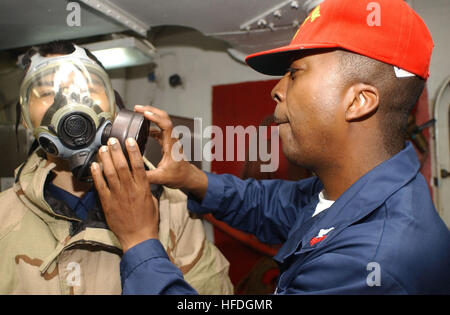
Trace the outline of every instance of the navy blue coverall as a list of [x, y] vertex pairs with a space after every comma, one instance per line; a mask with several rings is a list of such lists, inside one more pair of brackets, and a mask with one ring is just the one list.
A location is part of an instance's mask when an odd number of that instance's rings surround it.
[[[190, 196], [187, 207], [194, 213], [211, 213], [231, 226], [253, 234], [265, 243], [284, 243], [275, 257], [281, 271], [275, 294], [450, 294], [450, 232], [434, 208], [426, 182], [419, 170], [419, 163], [413, 147], [409, 142], [402, 151], [379, 165], [363, 176], [342, 194], [330, 208], [312, 217], [318, 201], [318, 194], [323, 188], [321, 181], [316, 177], [294, 182], [278, 180], [242, 180], [230, 175], [220, 175], [208, 174], [208, 189], [201, 204]], [[183, 279], [181, 272], [170, 261], [159, 240], [151, 239], [137, 245], [126, 252], [121, 260], [121, 273], [123, 294], [190, 294], [195, 292]]]

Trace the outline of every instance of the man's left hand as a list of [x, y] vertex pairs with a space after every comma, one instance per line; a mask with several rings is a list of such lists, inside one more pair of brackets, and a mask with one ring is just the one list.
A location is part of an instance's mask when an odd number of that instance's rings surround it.
[[92, 163], [91, 168], [92, 175], [105, 215], [108, 225], [120, 241], [124, 253], [132, 247], [148, 239], [154, 238], [158, 239], [158, 218], [159, 214], [156, 200], [152, 195], [149, 182], [146, 175], [143, 159], [135, 139], [127, 139], [126, 145], [131, 167], [131, 171], [118, 141], [114, 138], [110, 138], [108, 142], [108, 146], [102, 146], [99, 151], [99, 158], [103, 166], [104, 179], [102, 172], [98, 163]]

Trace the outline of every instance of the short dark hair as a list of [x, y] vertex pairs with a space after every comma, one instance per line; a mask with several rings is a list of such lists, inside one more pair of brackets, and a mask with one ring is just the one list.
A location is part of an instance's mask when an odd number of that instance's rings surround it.
[[377, 60], [344, 50], [337, 50], [340, 52], [339, 61], [339, 70], [343, 77], [346, 84], [363, 83], [371, 85], [378, 89], [380, 96], [378, 111], [380, 115], [380, 122], [379, 126], [383, 136], [383, 142], [387, 153], [393, 155], [399, 152], [404, 146], [407, 136], [407, 124], [409, 115], [414, 106], [417, 102], [425, 87], [425, 80], [417, 76], [401, 78], [396, 77], [393, 66]]
[[[31, 57], [37, 53], [44, 57], [53, 54], [65, 55], [73, 53], [75, 51], [75, 47], [73, 43], [69, 41], [63, 40], [57, 40], [28, 49], [25, 53], [21, 61], [23, 67], [27, 70], [27, 69], [31, 63]], [[102, 64], [88, 49], [84, 48], [85, 51], [88, 57], [94, 61], [99, 65], [105, 70], [104, 66]]]

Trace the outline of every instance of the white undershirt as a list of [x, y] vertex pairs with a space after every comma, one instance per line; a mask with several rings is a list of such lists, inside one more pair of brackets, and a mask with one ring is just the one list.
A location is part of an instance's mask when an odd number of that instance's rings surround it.
[[319, 194], [319, 202], [316, 207], [314, 214], [311, 216], [313, 217], [319, 213], [329, 208], [335, 201], [325, 199], [323, 193], [323, 189]]

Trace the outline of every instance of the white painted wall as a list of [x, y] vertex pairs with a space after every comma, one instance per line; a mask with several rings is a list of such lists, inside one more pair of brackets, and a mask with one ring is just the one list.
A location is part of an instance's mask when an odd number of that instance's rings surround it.
[[409, 0], [408, 2], [417, 13], [422, 17], [430, 31], [435, 45], [432, 56], [430, 66], [430, 75], [427, 84], [430, 100], [435, 98], [438, 89], [446, 77], [450, 75], [450, 0]]
[[[127, 69], [126, 100], [130, 104], [145, 104], [152, 103], [157, 107], [165, 110], [170, 114], [188, 117], [200, 117], [204, 119], [204, 123], [211, 124], [211, 114], [212, 86], [216, 85], [267, 79], [272, 77], [265, 76], [234, 60], [224, 51], [202, 49], [202, 41], [209, 39], [195, 32], [187, 32], [172, 37], [169, 41], [174, 43], [157, 47], [160, 57], [156, 71], [157, 79], [156, 83], [148, 81], [147, 75], [151, 70], [151, 66], [138, 67]], [[179, 74], [184, 82], [183, 86], [174, 88], [169, 85], [168, 80], [171, 74]], [[193, 43], [198, 43], [198, 47], [177, 45], [177, 37], [184, 40], [189, 36]], [[114, 86], [117, 80], [113, 79]]]

